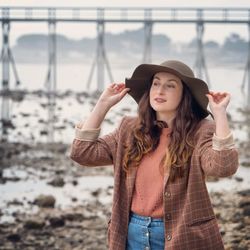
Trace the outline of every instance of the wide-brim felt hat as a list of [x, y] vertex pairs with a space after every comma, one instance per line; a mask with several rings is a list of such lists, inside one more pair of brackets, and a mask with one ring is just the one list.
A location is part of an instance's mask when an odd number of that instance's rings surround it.
[[195, 76], [191, 68], [182, 62], [175, 60], [169, 60], [164, 62], [159, 65], [153, 64], [142, 64], [137, 67], [134, 71], [131, 78], [125, 78], [125, 84], [126, 88], [130, 88], [130, 91], [128, 92], [132, 97], [138, 104], [146, 90], [151, 86], [152, 80], [154, 75], [159, 72], [168, 72], [173, 74], [179, 77], [186, 85], [190, 91], [195, 100], [202, 110], [202, 116], [205, 117], [211, 113], [207, 110], [208, 100], [206, 96], [209, 91], [208, 86], [205, 81], [195, 77]]

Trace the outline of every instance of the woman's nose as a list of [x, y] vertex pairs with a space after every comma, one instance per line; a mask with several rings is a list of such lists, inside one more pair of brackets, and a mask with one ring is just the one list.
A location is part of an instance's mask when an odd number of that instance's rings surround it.
[[157, 93], [163, 93], [164, 91], [164, 86], [159, 86], [157, 90]]

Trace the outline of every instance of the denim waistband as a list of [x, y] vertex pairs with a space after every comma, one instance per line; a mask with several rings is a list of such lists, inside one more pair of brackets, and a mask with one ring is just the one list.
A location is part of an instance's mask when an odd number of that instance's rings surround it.
[[142, 216], [132, 212], [130, 212], [130, 222], [138, 224], [144, 226], [160, 226], [160, 227], [164, 226], [164, 222], [163, 218], [155, 218], [146, 216]]

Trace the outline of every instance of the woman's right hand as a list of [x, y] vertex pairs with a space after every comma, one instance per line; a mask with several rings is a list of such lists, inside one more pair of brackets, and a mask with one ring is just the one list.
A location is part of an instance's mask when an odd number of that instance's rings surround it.
[[97, 103], [88, 118], [84, 120], [85, 121], [79, 124], [79, 128], [88, 130], [89, 129], [93, 129], [100, 128], [101, 125], [105, 117], [105, 116], [111, 107], [120, 101], [126, 94], [130, 89], [129, 88], [125, 88], [125, 84], [123, 83], [117, 84], [113, 83], [108, 86], [102, 93], [97, 102]]
[[99, 98], [98, 102], [103, 103], [101, 104], [106, 105], [110, 108], [123, 99], [123, 98], [130, 89], [131, 88], [125, 88], [125, 83], [118, 83], [120, 84], [112, 83], [114, 84], [110, 84], [103, 92]]

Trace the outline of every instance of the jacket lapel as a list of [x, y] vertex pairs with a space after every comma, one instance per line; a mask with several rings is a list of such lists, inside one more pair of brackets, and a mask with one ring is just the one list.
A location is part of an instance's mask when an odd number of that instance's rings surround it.
[[131, 168], [130, 171], [131, 172], [127, 175], [126, 182], [128, 194], [128, 203], [131, 204], [132, 198], [135, 182], [137, 170], [139, 168]]
[[163, 192], [165, 192], [165, 189], [167, 185], [169, 178], [169, 172], [167, 172], [166, 174], [165, 172], [164, 179], [163, 188]]

